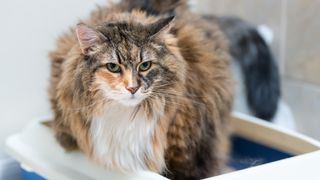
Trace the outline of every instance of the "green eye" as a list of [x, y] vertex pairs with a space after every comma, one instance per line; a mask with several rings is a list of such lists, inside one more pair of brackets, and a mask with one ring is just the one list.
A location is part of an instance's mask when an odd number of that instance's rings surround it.
[[150, 68], [152, 64], [152, 62], [150, 61], [146, 61], [148, 62], [145, 62], [141, 64], [140, 63], [139, 70], [140, 71], [147, 71], [149, 68], [150, 70]]
[[114, 63], [107, 63], [107, 68], [110, 72], [115, 73], [119, 73], [121, 70], [120, 66]]

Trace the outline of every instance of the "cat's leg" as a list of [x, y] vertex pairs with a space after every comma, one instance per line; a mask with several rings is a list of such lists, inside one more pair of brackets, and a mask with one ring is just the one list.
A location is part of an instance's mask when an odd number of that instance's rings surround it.
[[[184, 179], [201, 179], [221, 174], [227, 171], [226, 163], [229, 150], [229, 135], [224, 125], [216, 125], [213, 120], [206, 119], [204, 118], [194, 119], [195, 112], [189, 111], [185, 111], [183, 112], [177, 113], [174, 121], [170, 126], [167, 136], [168, 146], [166, 152], [166, 159], [167, 171], [163, 174], [171, 179], [177, 180]], [[201, 114], [204, 115], [205, 111]], [[206, 117], [210, 117], [208, 114]]]
[[68, 128], [60, 124], [56, 123], [54, 123], [55, 135], [56, 139], [61, 146], [67, 151], [71, 151], [76, 150], [78, 149], [78, 145], [76, 140], [72, 136], [69, 132], [68, 134]]
[[[168, 172], [167, 170], [164, 175], [171, 179], [176, 180], [196, 180], [218, 175], [222, 174], [228, 171], [228, 169], [225, 164], [226, 164], [226, 158], [227, 153], [220, 148], [214, 148], [210, 147], [209, 143], [207, 144], [203, 144], [195, 149], [176, 147], [172, 147], [171, 152], [174, 157], [171, 157], [167, 163]], [[218, 144], [215, 145], [219, 146]]]
[[77, 142], [76, 141], [70, 134], [63, 132], [56, 132], [56, 135], [55, 133], [56, 138], [59, 143], [66, 151], [70, 151], [77, 150], [78, 148]]

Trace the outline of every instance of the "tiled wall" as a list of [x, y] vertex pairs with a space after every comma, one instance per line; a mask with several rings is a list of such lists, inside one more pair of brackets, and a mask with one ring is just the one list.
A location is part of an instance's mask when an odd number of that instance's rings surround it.
[[275, 37], [276, 41], [273, 42], [273, 51], [275, 55], [279, 61], [279, 64], [285, 64], [282, 62], [280, 57], [284, 55], [281, 54], [281, 48], [283, 40], [283, 26], [282, 9], [283, 3], [278, 0], [258, 0], [260, 1], [254, 0], [199, 0], [195, 2], [196, 10], [203, 14], [233, 15], [242, 17], [242, 18], [247, 20], [257, 25], [266, 25], [270, 27], [274, 32]]
[[320, 0], [226, 0], [199, 0], [195, 2], [195, 11], [205, 14], [232, 15], [239, 16], [257, 25], [266, 24], [273, 30], [275, 36], [272, 46], [274, 53], [279, 65], [283, 79], [283, 96], [286, 102], [291, 106], [298, 125], [298, 130], [315, 138], [320, 139], [320, 20]]

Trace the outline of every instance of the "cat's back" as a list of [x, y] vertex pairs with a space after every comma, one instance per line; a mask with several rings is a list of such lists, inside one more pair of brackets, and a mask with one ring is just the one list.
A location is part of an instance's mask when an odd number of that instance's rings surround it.
[[[178, 9], [177, 13], [176, 34], [178, 41], [178, 45], [181, 53], [188, 65], [189, 66], [186, 77], [188, 83], [186, 85], [188, 90], [198, 94], [205, 95], [207, 98], [214, 97], [217, 92], [226, 96], [224, 97], [231, 97], [233, 85], [232, 87], [231, 73], [229, 68], [230, 62], [230, 55], [226, 39], [223, 33], [217, 23], [209, 23], [200, 16], [192, 13], [189, 11], [183, 11]], [[224, 91], [219, 92], [222, 88]], [[228, 98], [227, 102], [231, 100]]]

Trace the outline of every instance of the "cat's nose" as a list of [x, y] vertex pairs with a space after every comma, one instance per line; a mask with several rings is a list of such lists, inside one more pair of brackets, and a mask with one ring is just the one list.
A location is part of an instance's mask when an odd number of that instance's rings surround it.
[[125, 88], [132, 94], [135, 94], [139, 88], [139, 86], [136, 86], [132, 87], [129, 86]]

